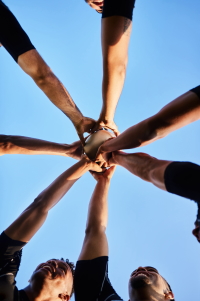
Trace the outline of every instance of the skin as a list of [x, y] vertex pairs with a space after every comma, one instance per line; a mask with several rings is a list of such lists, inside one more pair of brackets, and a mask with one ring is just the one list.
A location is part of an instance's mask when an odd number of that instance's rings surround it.
[[77, 141], [71, 144], [64, 144], [56, 143], [38, 139], [28, 137], [20, 136], [4, 135], [0, 135], [0, 155], [13, 154], [37, 155], [58, 155], [67, 157], [71, 157], [75, 159], [80, 160], [83, 152], [81, 141]]
[[[119, 132], [116, 125], [113, 120], [117, 104], [121, 94], [123, 87], [125, 79], [127, 65], [128, 59], [128, 50], [130, 38], [132, 27], [132, 21], [124, 17], [120, 16], [112, 16], [102, 19], [101, 36], [102, 45], [103, 65], [103, 72], [102, 91], [103, 103], [100, 115], [98, 120], [93, 130], [97, 130], [99, 126], [110, 129], [114, 132], [116, 136], [119, 135]], [[85, 1], [94, 9], [101, 13], [102, 10], [103, 2], [101, 2], [90, 0]]]
[[86, 227], [85, 236], [81, 252], [79, 256], [78, 260], [88, 260], [96, 258], [102, 256], [108, 256], [108, 245], [107, 238], [105, 233], [107, 225], [108, 217], [108, 204], [107, 200], [108, 196], [108, 191], [110, 186], [110, 182], [115, 170], [114, 166], [105, 171], [104, 173], [100, 173], [90, 172], [93, 176], [97, 183], [90, 201], [88, 212], [87, 222]]
[[199, 243], [200, 243], [200, 228], [198, 223], [196, 221], [194, 224], [195, 226], [194, 231], [193, 229], [192, 233], [196, 238]]
[[158, 301], [173, 300], [174, 296], [169, 287], [166, 281], [159, 273], [155, 268], [149, 267], [140, 267], [134, 271], [130, 276], [128, 288], [129, 288], [129, 295], [130, 301]]
[[[167, 167], [172, 161], [160, 160], [149, 155], [144, 153], [135, 153], [131, 154], [125, 153], [121, 151], [117, 151], [112, 153], [112, 157], [108, 164], [109, 166], [114, 165], [119, 165], [125, 168], [133, 174], [145, 181], [149, 182], [153, 184], [157, 187], [163, 190], [167, 191], [166, 189], [164, 177], [165, 171]], [[195, 229], [191, 233], [196, 237], [198, 242], [200, 242], [200, 229], [199, 224], [195, 221]]]
[[[105, 233], [107, 225], [108, 217], [108, 203], [107, 201], [108, 191], [110, 184], [110, 180], [114, 172], [114, 166], [102, 173], [91, 172], [94, 177], [97, 181], [96, 186], [89, 204], [88, 214], [85, 237], [80, 255], [78, 260], [90, 260], [102, 256], [108, 256], [108, 243], [107, 238]], [[148, 276], [151, 281], [151, 284], [149, 284], [148, 289], [144, 288], [141, 293], [138, 289], [132, 289], [131, 284], [131, 279], [139, 277], [140, 270], [144, 271], [148, 268], [144, 268], [138, 267], [136, 274], [133, 272], [130, 278], [129, 283], [129, 293], [131, 301], [142, 300], [145, 299], [138, 299], [138, 297], [143, 296], [147, 296], [149, 301], [158, 301], [158, 299], [151, 298], [152, 294], [162, 297], [159, 301], [161, 301], [173, 299], [173, 293], [169, 289], [168, 285], [164, 279], [157, 271], [158, 270], [148, 272]], [[145, 279], [148, 277], [145, 275]]]
[[54, 74], [50, 68], [43, 59], [37, 51], [38, 50], [33, 49], [24, 53], [18, 57], [18, 63], [22, 70], [30, 76], [41, 90], [42, 90], [54, 105], [56, 106], [71, 120], [75, 127], [78, 135], [84, 145], [84, 141], [83, 132], [90, 132], [96, 123], [96, 121], [88, 117], [84, 117], [74, 102], [70, 95], [66, 89], [60, 81]]
[[143, 146], [151, 143], [159, 139], [163, 138], [172, 132], [189, 124], [200, 119], [200, 101], [197, 95], [193, 92], [189, 91], [174, 100], [161, 109], [158, 113], [135, 125], [129, 128], [117, 137], [111, 140], [107, 141], [101, 145], [98, 151], [96, 160], [98, 161], [102, 160], [102, 155], [103, 153], [115, 151], [123, 149], [129, 149]]
[[[102, 170], [99, 165], [90, 161], [85, 155], [83, 158], [78, 162], [63, 173], [42, 192], [39, 195], [22, 213], [5, 231], [6, 235], [15, 240], [27, 242], [34, 236], [44, 223], [48, 215], [49, 210], [57, 204], [73, 185], [84, 173], [90, 170], [93, 170], [100, 173]], [[39, 266], [33, 273], [30, 279], [29, 284], [25, 289], [30, 301], [42, 301], [47, 300], [51, 301], [62, 300], [69, 300], [71, 294], [73, 282], [71, 272], [69, 268], [64, 268], [62, 262], [53, 263], [52, 260]]]

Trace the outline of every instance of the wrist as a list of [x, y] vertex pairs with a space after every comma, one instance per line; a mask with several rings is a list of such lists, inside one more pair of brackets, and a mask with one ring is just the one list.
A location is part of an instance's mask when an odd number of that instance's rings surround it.
[[113, 114], [108, 114], [110, 113], [106, 112], [106, 109], [102, 109], [102, 110], [99, 117], [99, 121], [103, 121], [105, 124], [113, 122], [114, 116]]
[[110, 178], [103, 177], [99, 179], [98, 182], [99, 183], [106, 185], [109, 185], [111, 180]]

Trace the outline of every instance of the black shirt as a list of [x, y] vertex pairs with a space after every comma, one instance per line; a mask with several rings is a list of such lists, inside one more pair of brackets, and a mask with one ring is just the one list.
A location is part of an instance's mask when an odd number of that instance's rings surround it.
[[108, 256], [101, 256], [103, 257], [98, 257], [94, 259], [88, 260], [81, 260], [77, 262], [75, 272], [74, 281], [75, 297], [75, 301], [83, 301], [83, 296], [86, 296], [86, 301], [123, 301], [119, 295], [116, 292], [112, 286], [108, 276]]
[[22, 249], [26, 243], [19, 241], [13, 240], [10, 238], [3, 232], [0, 236], [0, 301], [29, 301], [24, 291], [17, 289], [16, 284], [15, 278], [19, 269], [22, 253]]

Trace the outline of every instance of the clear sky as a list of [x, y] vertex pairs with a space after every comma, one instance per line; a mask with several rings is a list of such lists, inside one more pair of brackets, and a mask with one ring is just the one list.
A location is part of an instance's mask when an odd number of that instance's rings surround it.
[[[107, 232], [110, 249], [109, 273], [112, 284], [124, 300], [128, 300], [127, 284], [130, 273], [139, 266], [149, 265], [156, 267], [172, 286], [176, 299], [181, 301], [200, 300], [200, 269], [199, 254], [200, 246], [191, 234], [197, 211], [195, 203], [160, 190], [152, 185], [137, 178], [124, 169], [118, 167], [112, 181], [109, 196], [109, 220]], [[125, 85], [116, 111], [115, 120], [121, 132], [130, 126], [152, 115], [170, 101], [192, 88], [200, 84], [199, 79], [200, 62], [199, 58], [200, 48], [200, 0], [172, 0], [137, 0], [133, 20], [133, 29], [129, 51], [129, 62]], [[100, 37], [101, 16], [87, 6], [83, 0], [30, 1], [20, 0], [4, 0], [16, 16], [37, 49], [69, 91], [78, 106], [85, 116], [98, 118], [102, 100], [101, 95], [102, 63]], [[70, 143], [78, 139], [72, 124], [46, 97], [33, 82], [19, 67], [2, 46], [0, 52], [1, 69], [0, 74], [0, 126], [2, 134], [21, 135], [62, 143]], [[51, 258], [66, 257], [75, 262], [79, 254], [84, 236], [87, 208], [95, 183], [89, 172], [81, 178], [57, 206], [51, 211], [45, 224], [25, 248], [17, 281], [18, 288], [25, 287], [30, 276], [37, 264]], [[73, 159], [55, 156], [37, 156], [7, 155], [0, 158], [0, 196], [1, 200], [0, 215], [0, 224], [2, 231], [33, 201], [35, 197], [61, 173], [75, 163]], [[199, 122], [195, 122], [148, 146], [133, 151], [142, 151], [161, 159], [171, 160], [190, 161], [200, 164]]]

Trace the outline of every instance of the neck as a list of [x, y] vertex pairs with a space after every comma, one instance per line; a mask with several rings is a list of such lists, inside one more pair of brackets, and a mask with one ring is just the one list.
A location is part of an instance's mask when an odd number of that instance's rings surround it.
[[39, 301], [40, 300], [35, 294], [32, 290], [31, 286], [29, 285], [23, 289], [25, 292], [27, 296], [30, 301]]

